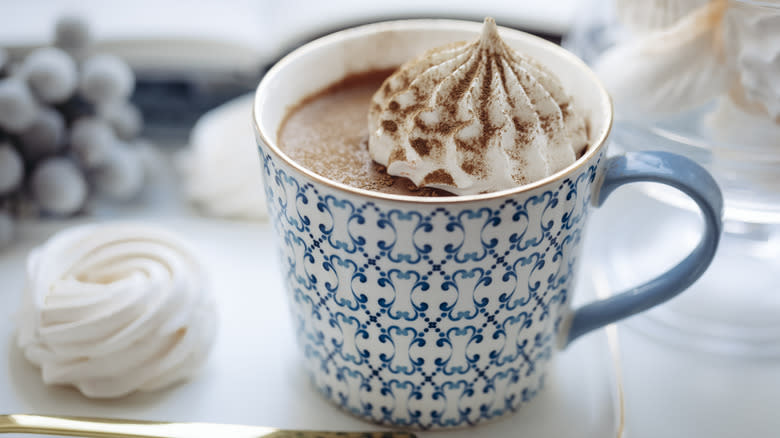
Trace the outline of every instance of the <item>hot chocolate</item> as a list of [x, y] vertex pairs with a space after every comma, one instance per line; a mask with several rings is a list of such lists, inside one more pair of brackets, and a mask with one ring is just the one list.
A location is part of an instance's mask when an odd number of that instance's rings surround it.
[[278, 141], [281, 149], [293, 160], [316, 173], [334, 181], [355, 187], [379, 192], [417, 196], [446, 196], [451, 194], [440, 190], [428, 188], [418, 188], [408, 179], [387, 174], [385, 167], [373, 161], [368, 151], [368, 127], [366, 121], [372, 97], [385, 79], [396, 70], [388, 69], [353, 74], [320, 92], [305, 99], [289, 112], [278, 133]]
[[481, 36], [476, 41], [455, 43], [432, 49], [394, 69], [351, 75], [299, 104], [282, 125], [279, 135], [280, 147], [294, 160], [322, 176], [351, 186], [380, 192], [413, 195], [473, 195], [510, 189], [548, 177], [574, 163], [587, 149], [588, 131], [585, 118], [556, 75], [546, 67], [504, 43], [493, 18], [485, 18]]

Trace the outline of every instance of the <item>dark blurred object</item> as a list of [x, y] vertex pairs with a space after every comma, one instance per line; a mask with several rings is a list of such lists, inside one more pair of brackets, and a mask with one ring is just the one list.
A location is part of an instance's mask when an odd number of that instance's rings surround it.
[[252, 91], [266, 70], [265, 68], [252, 78], [242, 78], [227, 74], [223, 76], [203, 75], [191, 71], [173, 72], [152, 72], [138, 71], [135, 92], [130, 100], [143, 112], [145, 123], [143, 134], [153, 139], [173, 140], [186, 139], [198, 118], [209, 110], [218, 106], [234, 98]]

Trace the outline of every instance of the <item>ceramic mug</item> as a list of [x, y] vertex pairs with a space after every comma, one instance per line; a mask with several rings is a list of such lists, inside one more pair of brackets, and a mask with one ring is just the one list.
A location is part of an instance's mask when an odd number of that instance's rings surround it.
[[[583, 62], [557, 45], [519, 31], [501, 28], [500, 33], [507, 43], [551, 68], [589, 118], [592, 142], [584, 155], [572, 165], [551, 176], [525, 186], [488, 194], [441, 198], [426, 198], [385, 194], [357, 189], [323, 178], [291, 160], [277, 147], [276, 134], [289, 108], [307, 96], [355, 72], [396, 66], [432, 47], [455, 41], [476, 39], [481, 23], [443, 20], [408, 20], [368, 25], [332, 34], [299, 48], [277, 63], [262, 80], [255, 95], [254, 118], [270, 215], [278, 237], [283, 273], [299, 346], [315, 385], [325, 397], [351, 413], [372, 422], [422, 429], [471, 425], [514, 411], [537, 395], [555, 352], [582, 334], [656, 305], [684, 290], [704, 272], [715, 252], [721, 230], [722, 195], [712, 177], [697, 164], [678, 155], [649, 151], [606, 158], [607, 142], [613, 116], [610, 100], [603, 86]], [[601, 204], [615, 188], [634, 181], [654, 181], [672, 186], [692, 197], [705, 217], [702, 241], [684, 261], [648, 283], [574, 310], [570, 305], [588, 210]]]

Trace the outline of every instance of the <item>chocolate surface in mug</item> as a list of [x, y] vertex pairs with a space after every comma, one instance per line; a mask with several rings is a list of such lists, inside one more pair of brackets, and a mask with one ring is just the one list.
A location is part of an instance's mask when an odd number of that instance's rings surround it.
[[389, 175], [383, 166], [374, 162], [369, 154], [367, 144], [368, 134], [367, 115], [372, 96], [395, 69], [382, 69], [352, 74], [321, 91], [304, 99], [288, 113], [278, 133], [278, 141], [281, 149], [292, 159], [307, 168], [329, 179], [354, 187], [386, 193], [416, 196], [450, 196], [448, 192], [429, 188], [417, 188], [410, 180]]

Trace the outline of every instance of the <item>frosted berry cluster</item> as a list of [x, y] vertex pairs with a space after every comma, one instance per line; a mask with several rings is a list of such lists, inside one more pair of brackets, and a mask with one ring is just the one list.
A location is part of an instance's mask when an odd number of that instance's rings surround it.
[[134, 73], [125, 61], [111, 54], [92, 51], [90, 31], [86, 23], [76, 17], [66, 17], [57, 21], [53, 43], [18, 56], [0, 47], [0, 249], [12, 241], [15, 220], [25, 216], [66, 217], [84, 212], [91, 196], [114, 201], [127, 201], [138, 195], [144, 185], [150, 144], [138, 138], [143, 123], [140, 111], [128, 101], [135, 85]]

